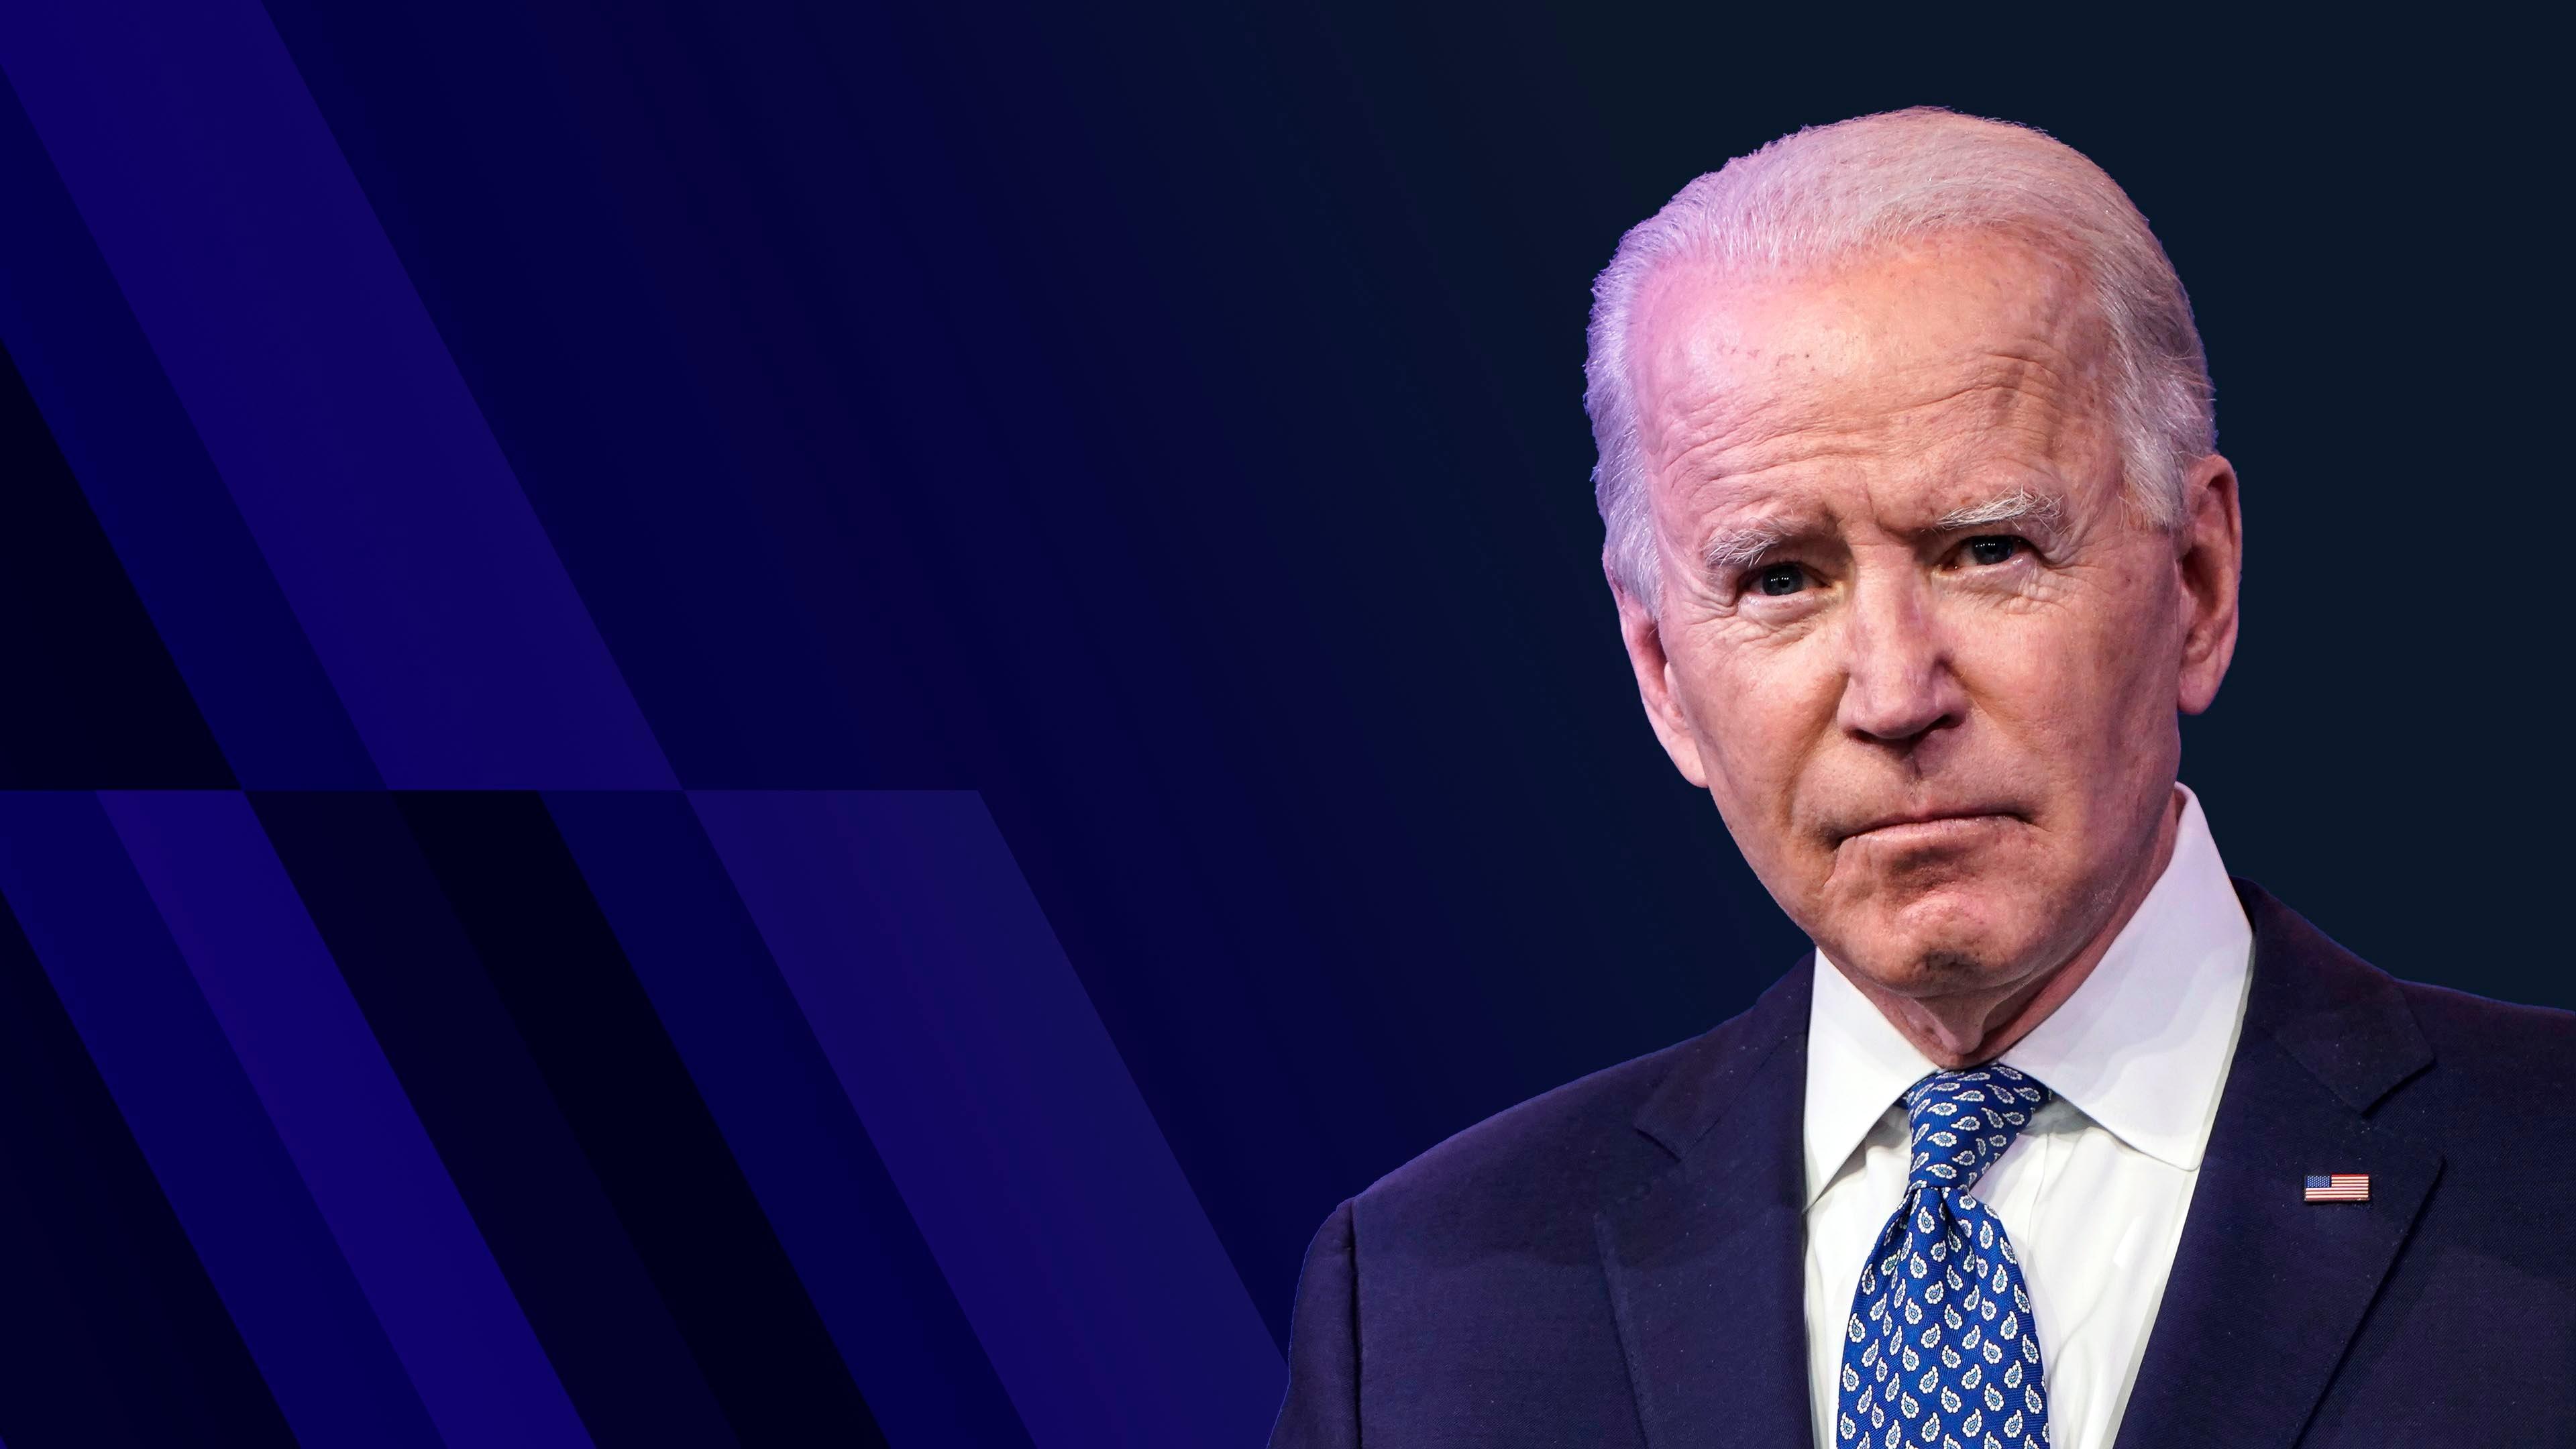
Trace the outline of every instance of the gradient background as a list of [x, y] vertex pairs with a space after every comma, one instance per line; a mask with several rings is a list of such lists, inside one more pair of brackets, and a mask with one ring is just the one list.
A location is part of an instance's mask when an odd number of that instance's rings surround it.
[[1600, 576], [1578, 381], [1588, 281], [1621, 231], [1689, 177], [1794, 126], [1926, 100], [2045, 125], [2107, 166], [2152, 218], [2197, 302], [2250, 519], [2245, 639], [2217, 710], [2186, 728], [2186, 766], [2229, 861], [2397, 975], [2576, 1006], [2560, 940], [2565, 538], [2558, 198], [2566, 126], [2500, 30], [2032, 37], [2002, 18], [1909, 31], [1571, 7], [759, 5], [209, 1], [0, 10], [0, 680], [0, 1436], [10, 1444], [1256, 1443], [1278, 1404], [1290, 1292], [1307, 1236], [1337, 1201], [1465, 1124], [1567, 1079], [1698, 1032], [1749, 1002], [1800, 946], [1641, 721]]

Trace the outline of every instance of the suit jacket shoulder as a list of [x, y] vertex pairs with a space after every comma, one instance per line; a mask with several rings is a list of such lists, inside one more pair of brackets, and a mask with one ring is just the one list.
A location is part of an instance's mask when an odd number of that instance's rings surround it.
[[1692, 1039], [1594, 1073], [1487, 1118], [1384, 1176], [1351, 1202], [1354, 1225], [1377, 1256], [1448, 1256], [1509, 1250], [1558, 1256], [1596, 1266], [1592, 1213], [1641, 1193], [1738, 1102], [1742, 1079], [1781, 1048], [1805, 1040], [1809, 956], [1746, 1009]]
[[[2576, 1363], [2576, 1272], [2564, 1248], [2576, 1228], [2576, 1174], [2567, 1166], [2576, 1016], [2402, 982], [2360, 959], [2257, 886], [2237, 882], [2257, 943], [2245, 1019], [2168, 1283], [2122, 1424], [2120, 1445], [2566, 1442], [2576, 1435], [2576, 1379], [2498, 1371], [2505, 1363]], [[2310, 1205], [2299, 1190], [2305, 1175], [2365, 1173], [2367, 1202]]]
[[2543, 1117], [2560, 1122], [2576, 1121], [2576, 1012], [2501, 1002], [2439, 986], [2401, 981], [2401, 993], [2443, 1069], [2457, 1073], [2464, 1091], [2496, 1100], [2527, 1122]]
[[1640, 1445], [1641, 1422], [1599, 1235], [1603, 1211], [1646, 1200], [1694, 1142], [1725, 1117], [1737, 1099], [1730, 1084], [1777, 1072], [1776, 1058], [1802, 1058], [1810, 975], [1802, 962], [1744, 1013], [1681, 1044], [1608, 1068], [1509, 1109], [1457, 1134], [1346, 1201], [1319, 1231], [1301, 1277], [1290, 1346], [1291, 1387], [1273, 1445], [1343, 1446], [1369, 1443]]
[[2496, 1001], [2449, 988], [2398, 979], [2354, 954], [2258, 886], [2240, 880], [2237, 887], [2257, 930], [2256, 982], [2247, 1015], [2247, 1029], [2266, 1033], [2352, 1109], [2388, 1126], [2420, 1121], [2456, 1145], [2464, 1139], [2497, 1133], [2530, 1142], [2538, 1129], [2576, 1127], [2576, 1012]]
[[1591, 1217], [1603, 1204], [1633, 1196], [1672, 1164], [1689, 1138], [1714, 1120], [1730, 1071], [1756, 1064], [1805, 1030], [1808, 972], [1804, 959], [1747, 1010], [1695, 1038], [1607, 1068], [1507, 1109], [1456, 1134], [1378, 1181], [1353, 1200], [1355, 1223], [1369, 1231], [1378, 1250], [1430, 1250], [1435, 1237], [1447, 1251], [1535, 1250], [1554, 1243], [1589, 1263], [1594, 1252]]

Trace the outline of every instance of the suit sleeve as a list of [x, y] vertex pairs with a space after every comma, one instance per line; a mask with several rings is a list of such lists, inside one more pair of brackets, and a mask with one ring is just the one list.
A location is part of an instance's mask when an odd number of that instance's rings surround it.
[[1292, 1315], [1287, 1395], [1270, 1441], [1271, 1449], [1356, 1449], [1360, 1442], [1358, 1414], [1359, 1359], [1353, 1205], [1345, 1200], [1318, 1230], [1305, 1258]]

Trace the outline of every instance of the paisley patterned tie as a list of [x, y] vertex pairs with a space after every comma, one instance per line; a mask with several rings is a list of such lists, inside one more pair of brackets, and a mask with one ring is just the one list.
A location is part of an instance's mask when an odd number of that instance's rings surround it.
[[1970, 1190], [2052, 1094], [2035, 1080], [2007, 1066], [1929, 1074], [1906, 1092], [1912, 1156], [1906, 1195], [1865, 1262], [1845, 1336], [1836, 1443], [1875, 1449], [2039, 1449], [2049, 1443], [2043, 1363], [2019, 1262], [1999, 1220]]

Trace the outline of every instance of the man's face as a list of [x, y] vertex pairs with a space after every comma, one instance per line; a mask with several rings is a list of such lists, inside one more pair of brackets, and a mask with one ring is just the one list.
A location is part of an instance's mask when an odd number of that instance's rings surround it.
[[[1650, 715], [1682, 773], [1709, 791], [1748, 861], [1783, 907], [1834, 959], [1893, 994], [1919, 998], [1992, 992], [2038, 978], [2083, 948], [2149, 884], [2179, 758], [2177, 711], [2206, 708], [2233, 644], [2234, 481], [2216, 457], [2192, 471], [2184, 526], [2171, 532], [2141, 521], [2124, 501], [2101, 329], [2078, 278], [2036, 251], [1996, 236], [1966, 235], [1863, 257], [1822, 273], [1756, 279], [1676, 267], [1642, 297], [1632, 354], [1663, 580], [1659, 610], [1622, 598], [1623, 625]], [[2223, 524], [2223, 560], [2195, 555], [2194, 540]]]

